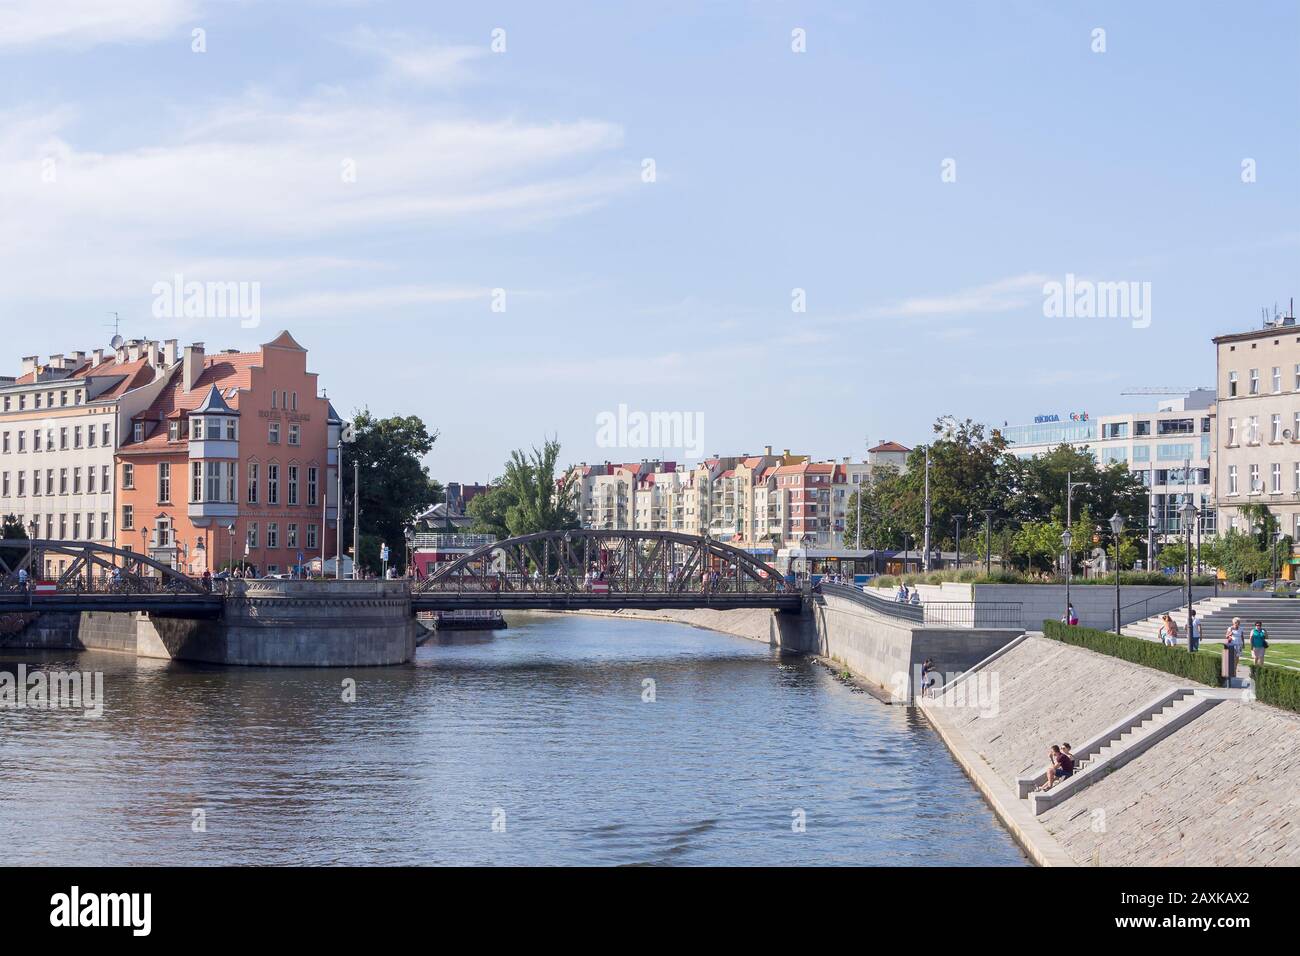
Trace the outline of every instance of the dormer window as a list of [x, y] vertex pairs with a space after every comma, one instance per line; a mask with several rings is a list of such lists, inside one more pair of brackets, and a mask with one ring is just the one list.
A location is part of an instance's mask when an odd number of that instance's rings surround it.
[[168, 438], [169, 442], [177, 442], [180, 437], [180, 422], [177, 420], [173, 420], [168, 422]]
[[133, 441], [138, 442], [142, 442], [144, 439], [144, 426], [142, 422], [135, 422], [133, 425]]

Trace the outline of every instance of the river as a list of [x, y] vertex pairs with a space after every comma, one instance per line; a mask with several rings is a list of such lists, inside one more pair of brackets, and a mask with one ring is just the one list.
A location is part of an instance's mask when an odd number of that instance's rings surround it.
[[[413, 666], [369, 669], [298, 670], [206, 667], [103, 653], [0, 652], [0, 670], [41, 668], [104, 672], [103, 718], [87, 719], [66, 712], [0, 710], [0, 838], [12, 864], [338, 864], [1027, 865], [1025, 858], [917, 711], [880, 703], [810, 660], [781, 657], [762, 644], [674, 624], [582, 616], [518, 615], [506, 631], [457, 634], [426, 643]], [[344, 701], [347, 680], [355, 679], [355, 701]]]

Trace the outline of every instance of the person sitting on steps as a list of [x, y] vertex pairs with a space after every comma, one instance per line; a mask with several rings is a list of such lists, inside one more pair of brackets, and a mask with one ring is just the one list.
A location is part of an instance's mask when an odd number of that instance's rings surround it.
[[1049, 751], [1049, 764], [1045, 783], [1036, 789], [1040, 791], [1049, 790], [1058, 781], [1069, 778], [1074, 773], [1074, 759], [1067, 753], [1063, 752], [1061, 747], [1057, 745], [1052, 745]]

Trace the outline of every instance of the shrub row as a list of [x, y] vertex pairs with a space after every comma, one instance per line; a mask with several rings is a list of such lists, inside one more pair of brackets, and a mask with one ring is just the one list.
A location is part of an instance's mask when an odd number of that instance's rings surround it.
[[1208, 685], [1217, 688], [1221, 683], [1219, 660], [1208, 655], [1190, 652], [1185, 648], [1168, 647], [1162, 644], [1085, 627], [1066, 625], [1054, 620], [1045, 620], [1043, 626], [1044, 635], [1050, 638]]
[[1295, 712], [1300, 713], [1300, 671], [1265, 664], [1261, 666], [1251, 665], [1251, 673], [1256, 697], [1259, 701]]
[[[968, 568], [960, 571], [948, 570], [902, 575], [902, 580], [909, 584], [940, 584], [946, 582], [985, 584], [1036, 584], [1059, 585], [1064, 583], [1064, 578], [1048, 578], [1029, 577], [1013, 570], [994, 570], [986, 576], [982, 568], [977, 570]], [[1144, 585], [1174, 587], [1184, 586], [1185, 579], [1156, 572], [1127, 571], [1121, 573], [1121, 586]], [[1083, 578], [1076, 576], [1072, 581], [1072, 586], [1114, 586], [1114, 576]], [[872, 580], [872, 584], [878, 587], [896, 588], [901, 578], [897, 575], [880, 575]], [[1204, 575], [1193, 578], [1194, 586], [1212, 586], [1216, 582], [1213, 576]]]

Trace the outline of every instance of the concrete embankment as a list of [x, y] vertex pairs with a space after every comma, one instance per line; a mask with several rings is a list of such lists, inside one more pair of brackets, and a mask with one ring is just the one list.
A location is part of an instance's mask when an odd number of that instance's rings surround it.
[[817, 651], [817, 638], [808, 615], [785, 614], [769, 609], [716, 610], [698, 608], [692, 609], [639, 610], [627, 609], [612, 611], [589, 610], [568, 612], [564, 611], [526, 612], [530, 613], [581, 614], [615, 618], [658, 621], [683, 624], [760, 642], [792, 652], [801, 653]]
[[[1044, 769], [1051, 744], [1071, 743], [1075, 747], [1115, 727], [1162, 695], [1190, 685], [1170, 675], [1031, 634], [966, 680], [977, 679], [978, 692], [921, 700], [919, 704], [992, 805], [1038, 863], [1051, 865], [1153, 866], [1294, 865], [1300, 862], [1300, 830], [1293, 822], [1300, 805], [1300, 716], [1252, 701], [1227, 698], [1189, 722], [1161, 735], [1137, 756], [1108, 770], [1099, 765], [1090, 784], [1038, 815], [1017, 790], [1017, 779]], [[1214, 690], [1190, 688], [1203, 695]]]

